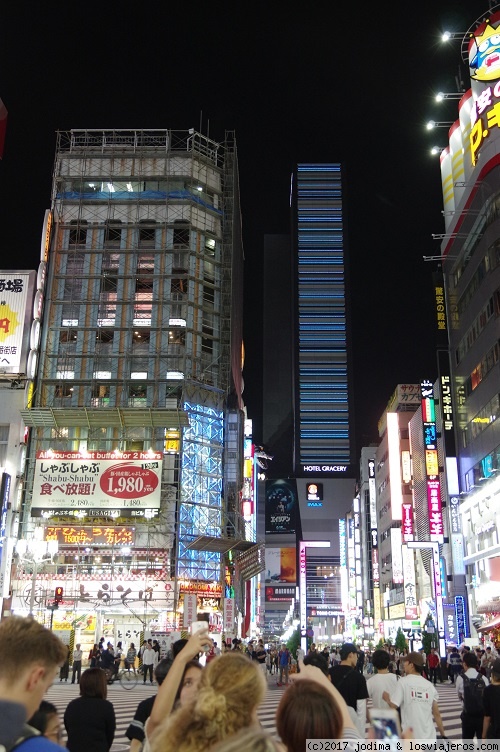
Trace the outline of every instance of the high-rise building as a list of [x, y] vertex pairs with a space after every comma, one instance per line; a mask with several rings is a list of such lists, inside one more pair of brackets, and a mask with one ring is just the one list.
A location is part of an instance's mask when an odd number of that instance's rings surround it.
[[[499, 342], [500, 284], [500, 222], [498, 208], [500, 188], [499, 144], [500, 134], [496, 114], [500, 105], [500, 68], [496, 62], [499, 51], [500, 14], [496, 12], [486, 19], [480, 19], [462, 44], [465, 65], [469, 68], [471, 87], [463, 96], [458, 107], [458, 118], [449, 131], [449, 146], [440, 154], [446, 234], [441, 247], [444, 284], [436, 298], [439, 326], [448, 333], [451, 374], [447, 367], [440, 377], [445, 389], [445, 430], [456, 437], [456, 465], [453, 475], [458, 478], [449, 494], [455, 510], [452, 532], [453, 540], [461, 545], [463, 535], [465, 549], [461, 566], [465, 565], [469, 609], [472, 625], [500, 625], [500, 520], [498, 516], [500, 492], [500, 405], [498, 383], [500, 352]], [[446, 300], [446, 312], [444, 308], [443, 292]], [[447, 458], [453, 457], [447, 449]]]
[[326, 475], [335, 476], [349, 474], [356, 460], [353, 434], [354, 418], [351, 377], [346, 224], [343, 200], [341, 164], [299, 164], [292, 177], [291, 198], [293, 236], [266, 236], [264, 251], [264, 308], [266, 316], [263, 337], [264, 348], [263, 441], [276, 458], [271, 470], [297, 476]]
[[354, 464], [353, 407], [351, 396], [349, 352], [349, 316], [347, 294], [347, 252], [341, 164], [299, 164], [295, 175], [292, 193], [295, 213], [295, 229], [294, 278], [296, 299], [295, 316], [296, 353], [294, 374], [295, 378], [295, 468], [297, 474], [317, 473], [316, 467], [330, 466], [332, 472], [339, 472], [338, 467]]
[[[70, 592], [77, 611], [81, 605], [78, 593], [91, 593], [90, 577], [107, 577], [108, 613], [122, 615], [128, 602], [139, 612], [147, 596], [158, 614], [158, 629], [180, 627], [184, 594], [203, 598], [202, 608], [220, 625], [224, 550], [217, 539], [246, 537], [238, 496], [243, 484], [242, 337], [242, 276], [243, 260], [236, 142], [231, 131], [220, 144], [194, 131], [148, 130], [74, 130], [58, 133], [52, 195], [53, 234], [50, 246], [40, 362], [32, 404], [24, 413], [25, 422], [34, 428], [23, 523], [25, 532], [41, 517], [60, 544], [58, 584]], [[114, 527], [106, 548], [94, 531], [93, 522]], [[66, 540], [63, 528], [70, 521], [75, 533]]]
[[[339, 527], [352, 504], [355, 492], [355, 453], [353, 431], [354, 426], [350, 376], [347, 250], [341, 168], [339, 164], [304, 164], [298, 165], [292, 177], [291, 192], [292, 237], [267, 235], [264, 250], [264, 392], [263, 439], [266, 451], [275, 456], [268, 470], [275, 480], [266, 487], [266, 531], [267, 577], [264, 583], [266, 599], [266, 629], [271, 637], [288, 612], [288, 619], [293, 621], [293, 611], [288, 611], [294, 597], [293, 584], [278, 567], [282, 560], [289, 561], [291, 546], [308, 554], [301, 557], [297, 571], [301, 594], [301, 630], [305, 633], [304, 618], [317, 639], [331, 639], [331, 635], [343, 630], [341, 591], [341, 548], [346, 538], [339, 535]], [[314, 546], [311, 541], [325, 543], [324, 547]]]

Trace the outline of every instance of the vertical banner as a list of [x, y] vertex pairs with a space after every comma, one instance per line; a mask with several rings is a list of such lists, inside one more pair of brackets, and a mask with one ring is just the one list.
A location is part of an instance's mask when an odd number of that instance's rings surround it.
[[224, 623], [224, 632], [226, 636], [233, 634], [234, 630], [234, 623], [235, 613], [234, 602], [234, 598], [225, 598], [224, 601], [223, 619]]
[[265, 530], [266, 534], [282, 533], [296, 533], [296, 522], [298, 510], [298, 499], [296, 483], [295, 479], [282, 479], [276, 480], [266, 481], [265, 522]]
[[390, 532], [391, 538], [392, 567], [393, 573], [393, 583], [400, 584], [404, 582], [403, 562], [402, 553], [402, 537], [401, 528], [391, 528]]
[[410, 620], [418, 619], [418, 611], [416, 593], [416, 581], [413, 550], [409, 549], [406, 545], [403, 545], [402, 550], [404, 577], [404, 592], [405, 614], [405, 619]]
[[197, 620], [197, 596], [193, 594], [184, 593], [184, 597], [183, 605], [184, 609], [183, 614], [183, 621], [184, 629], [187, 630], [190, 628], [192, 623]]

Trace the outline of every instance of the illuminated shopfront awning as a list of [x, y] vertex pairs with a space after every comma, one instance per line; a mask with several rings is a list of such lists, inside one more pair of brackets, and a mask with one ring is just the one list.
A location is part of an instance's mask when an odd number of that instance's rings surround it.
[[249, 541], [243, 539], [211, 536], [200, 536], [195, 539], [186, 545], [186, 549], [214, 552], [224, 554], [230, 551], [244, 552], [256, 545], [255, 542]]
[[72, 408], [62, 408], [36, 407], [36, 408], [21, 410], [21, 415], [26, 426], [46, 428], [84, 427], [89, 429], [106, 427], [126, 429], [139, 427], [162, 428], [172, 428], [187, 427], [189, 423], [189, 417], [185, 411], [175, 409], [138, 407], [134, 408], [90, 408], [86, 407]]
[[477, 629], [477, 632], [481, 633], [482, 632], [487, 632], [491, 630], [500, 626], [500, 616], [499, 616], [494, 619], [488, 623], [482, 626]]

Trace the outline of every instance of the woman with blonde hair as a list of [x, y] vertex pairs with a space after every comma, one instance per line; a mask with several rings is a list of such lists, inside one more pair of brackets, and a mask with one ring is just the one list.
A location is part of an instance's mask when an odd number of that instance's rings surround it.
[[191, 702], [174, 711], [157, 729], [150, 740], [152, 752], [196, 752], [204, 750], [247, 727], [257, 724], [257, 709], [264, 698], [266, 690], [266, 683], [257, 663], [251, 661], [243, 654], [236, 651], [232, 651], [215, 659], [203, 670], [197, 693]]

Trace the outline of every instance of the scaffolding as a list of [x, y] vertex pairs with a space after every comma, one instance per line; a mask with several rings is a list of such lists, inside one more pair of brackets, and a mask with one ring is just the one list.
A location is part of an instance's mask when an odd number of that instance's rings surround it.
[[[221, 145], [194, 131], [110, 129], [58, 132], [52, 196], [54, 231], [50, 254], [40, 364], [32, 408], [22, 416], [35, 429], [27, 464], [27, 490], [32, 487], [36, 450], [164, 450], [160, 515], [162, 523], [158, 546], [178, 553], [178, 563], [173, 556], [170, 574], [176, 579], [179, 567], [193, 579], [221, 579], [221, 553], [196, 552], [187, 547], [201, 532], [220, 537], [232, 526], [233, 536], [246, 537], [236, 500], [241, 488], [241, 455], [228, 452], [225, 437], [228, 395], [240, 388], [233, 383], [240, 353], [235, 354], [240, 316], [233, 317], [235, 297], [241, 302], [241, 290], [234, 287], [242, 272], [234, 266], [242, 260], [236, 145], [232, 131]], [[25, 501], [24, 524], [28, 524], [31, 502], [29, 489]], [[226, 483], [226, 468], [232, 468]]]

